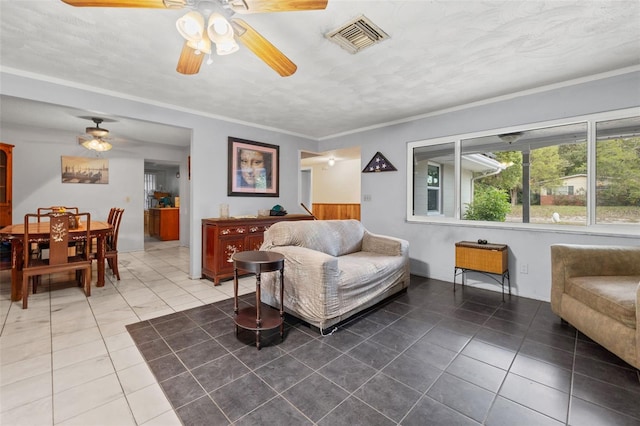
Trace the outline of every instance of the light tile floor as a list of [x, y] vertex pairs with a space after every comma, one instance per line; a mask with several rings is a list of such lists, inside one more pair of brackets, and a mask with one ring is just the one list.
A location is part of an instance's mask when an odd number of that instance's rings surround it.
[[[37, 294], [29, 296], [29, 309], [21, 310], [21, 302], [10, 302], [10, 271], [0, 271], [0, 425], [118, 425], [181, 425], [179, 420], [127, 331], [125, 325], [233, 297], [233, 280], [227, 281], [216, 287], [209, 280], [193, 280], [188, 277], [189, 251], [175, 242], [147, 241], [143, 252], [120, 253], [119, 258], [120, 282], [107, 269], [105, 287], [95, 287], [95, 262], [91, 297], [86, 298], [81, 288], [74, 286], [70, 275], [60, 274], [43, 278]], [[255, 292], [255, 282], [249, 277], [240, 280], [240, 294]]]

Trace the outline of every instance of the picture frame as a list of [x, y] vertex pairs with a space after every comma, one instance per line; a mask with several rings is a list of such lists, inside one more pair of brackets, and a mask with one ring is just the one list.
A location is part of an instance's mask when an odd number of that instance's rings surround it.
[[61, 156], [61, 183], [101, 184], [109, 184], [109, 160], [106, 158], [89, 158], [83, 157]]
[[236, 138], [228, 137], [228, 196], [279, 197], [279, 146]]

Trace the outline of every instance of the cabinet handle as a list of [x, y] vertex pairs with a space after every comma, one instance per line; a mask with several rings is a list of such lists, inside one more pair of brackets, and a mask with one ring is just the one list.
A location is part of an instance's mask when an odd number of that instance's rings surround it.
[[223, 229], [221, 232], [221, 234], [226, 235], [230, 233], [230, 230], [228, 229]]
[[251, 227], [250, 230], [250, 232], [257, 232], [259, 229], [259, 227]]
[[236, 231], [238, 233], [245, 233], [245, 229], [243, 228], [237, 228]]

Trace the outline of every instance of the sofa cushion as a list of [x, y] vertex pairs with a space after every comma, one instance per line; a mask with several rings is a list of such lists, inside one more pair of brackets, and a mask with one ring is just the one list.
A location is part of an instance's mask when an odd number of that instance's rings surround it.
[[265, 234], [265, 243], [274, 246], [285, 246], [290, 245], [304, 247], [334, 256], [339, 256], [360, 251], [365, 230], [362, 224], [356, 220], [324, 220], [320, 221], [309, 221], [279, 222], [271, 226]]
[[595, 310], [616, 320], [631, 328], [636, 329], [636, 294], [640, 281], [640, 276], [586, 276], [582, 277], [575, 277], [569, 279], [565, 290], [567, 294]]

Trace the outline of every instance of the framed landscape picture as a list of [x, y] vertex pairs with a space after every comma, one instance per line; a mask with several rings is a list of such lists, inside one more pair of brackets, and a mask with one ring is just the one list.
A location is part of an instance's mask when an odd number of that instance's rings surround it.
[[61, 156], [61, 171], [62, 183], [104, 184], [109, 184], [109, 161], [105, 158], [89, 158], [81, 157]]
[[279, 197], [279, 146], [229, 137], [228, 142], [228, 196], [248, 196]]

